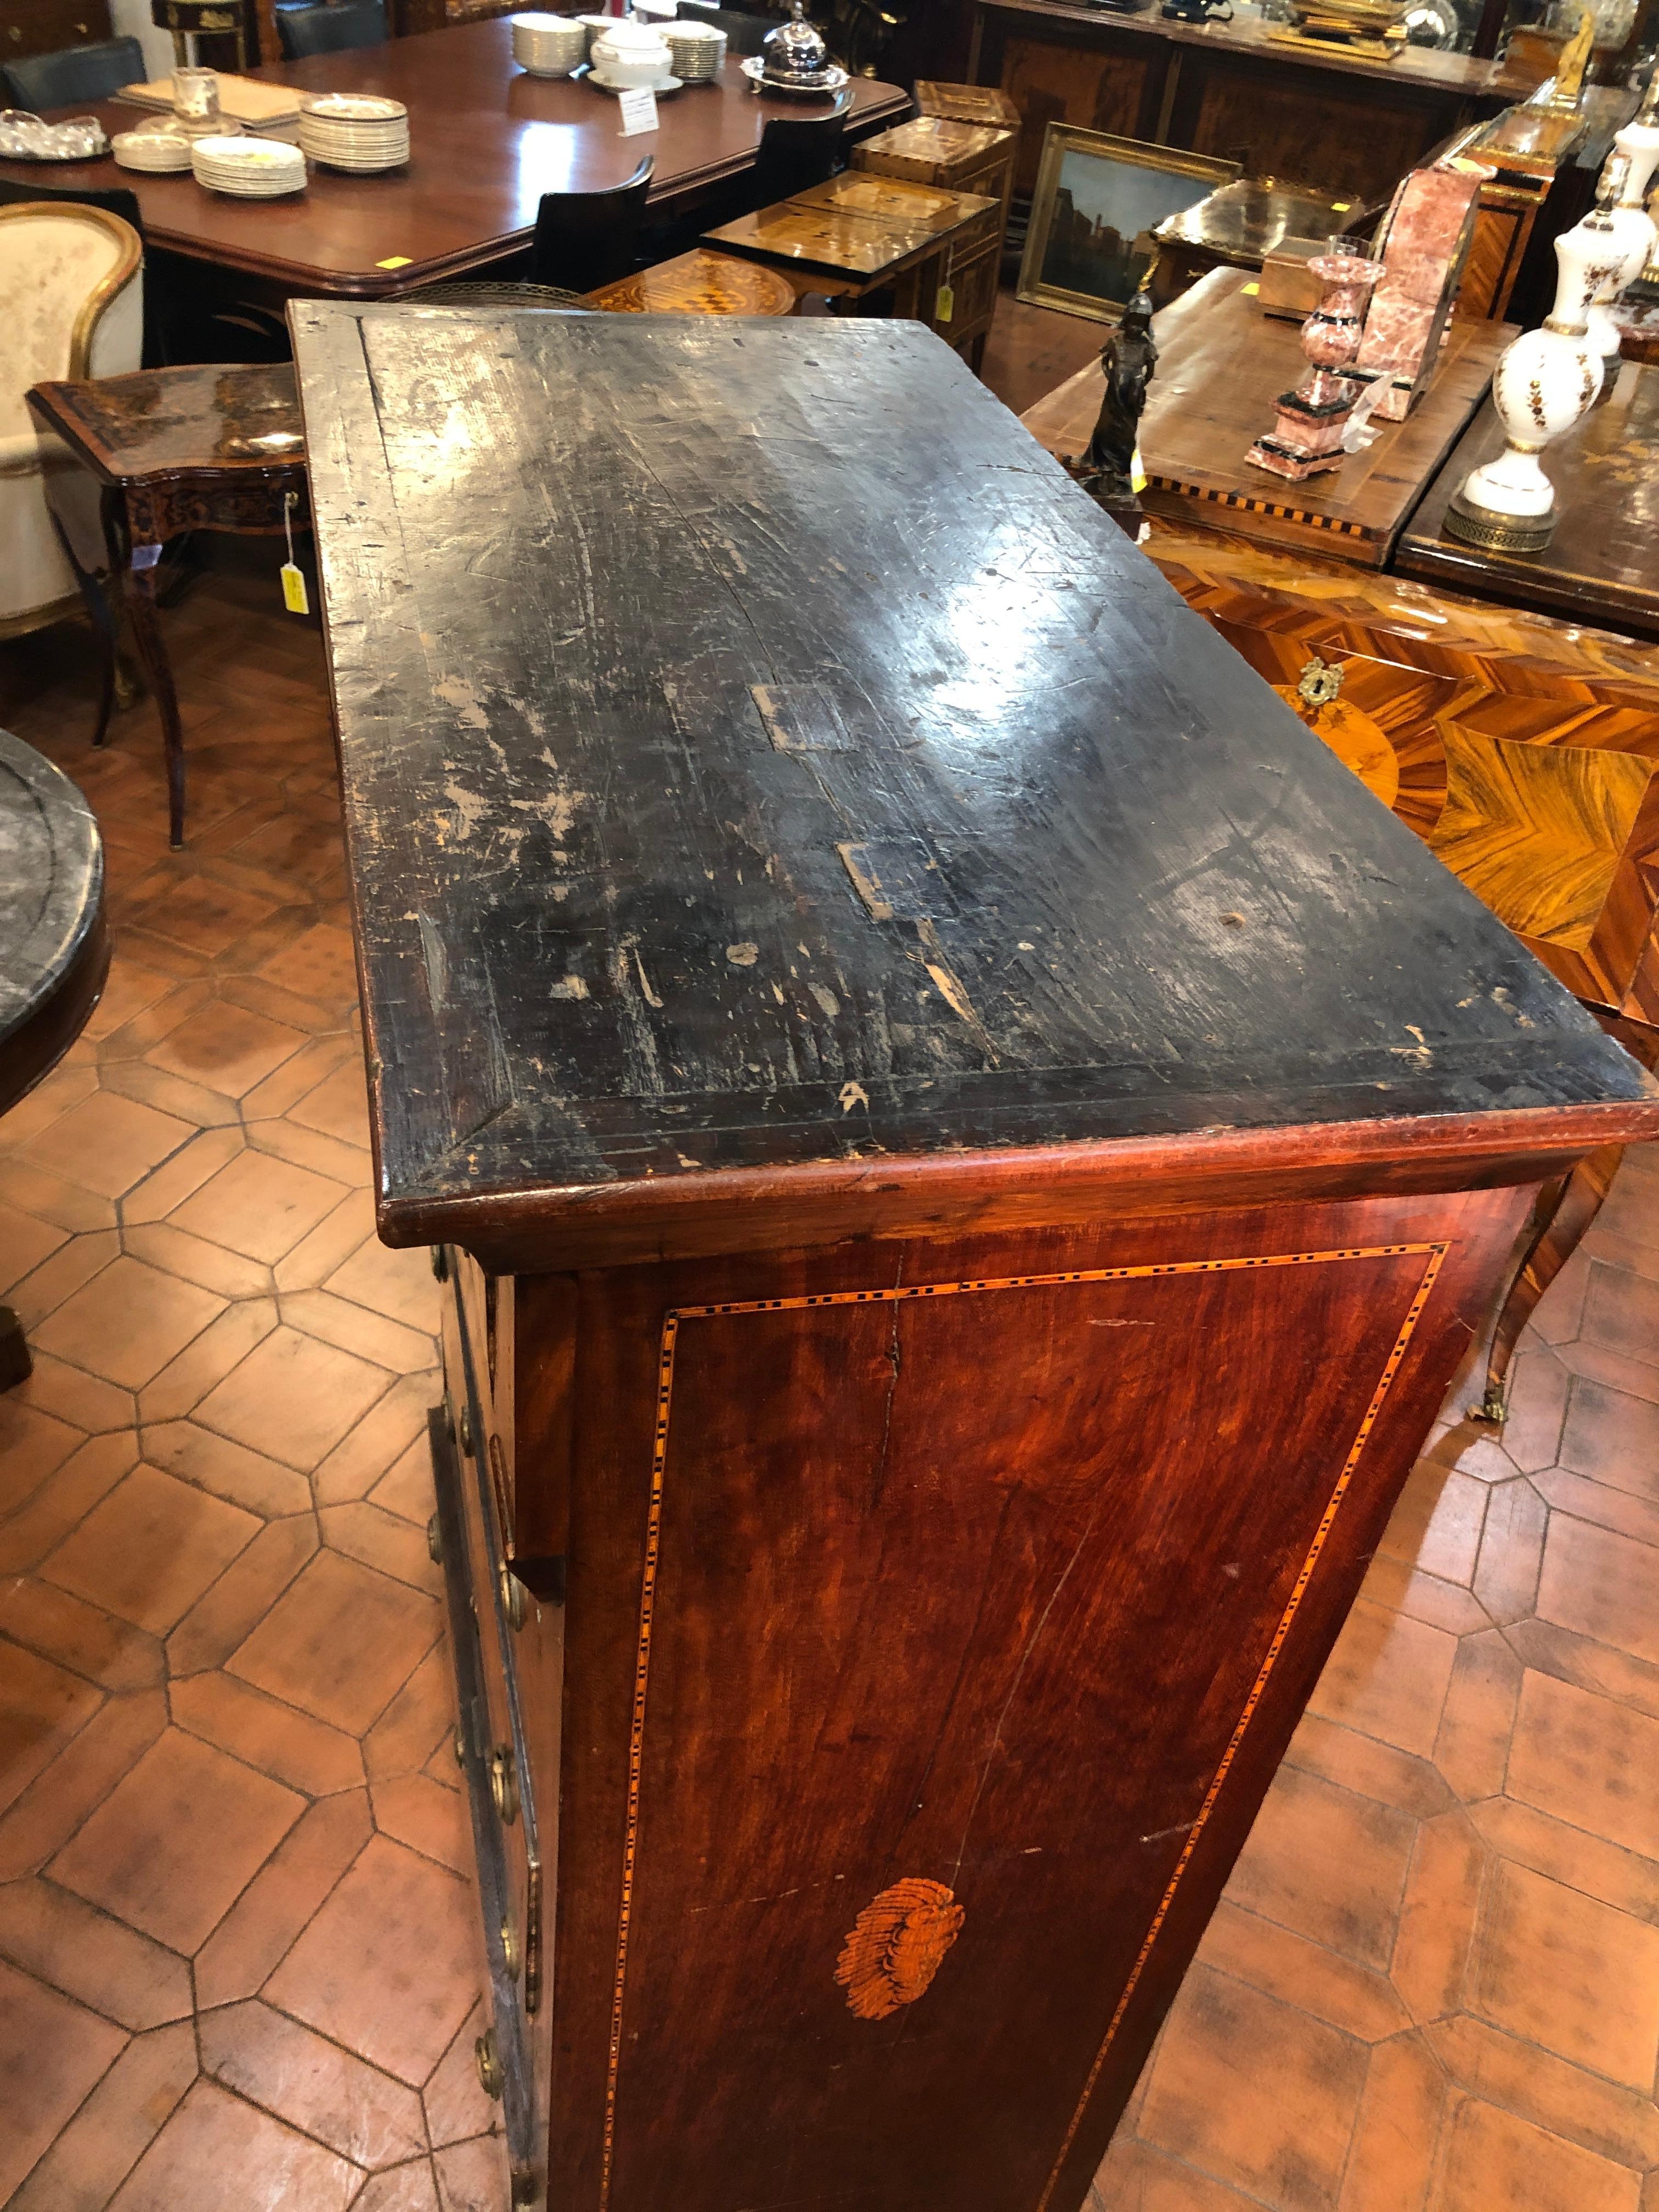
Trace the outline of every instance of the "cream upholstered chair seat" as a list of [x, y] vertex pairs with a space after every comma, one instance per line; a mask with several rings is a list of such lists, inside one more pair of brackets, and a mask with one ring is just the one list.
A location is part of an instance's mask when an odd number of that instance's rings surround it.
[[[67, 203], [0, 205], [0, 638], [34, 629], [77, 610], [82, 603], [76, 580], [52, 526], [45, 495], [45, 468], [65, 457], [47, 453], [32, 426], [24, 395], [35, 382], [108, 375], [139, 367], [143, 340], [142, 246], [132, 227], [103, 210]], [[88, 478], [88, 523], [95, 509], [96, 491]]]

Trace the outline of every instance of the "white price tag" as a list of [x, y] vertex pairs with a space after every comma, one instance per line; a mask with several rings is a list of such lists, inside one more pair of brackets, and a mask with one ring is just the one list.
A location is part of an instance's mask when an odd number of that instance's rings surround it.
[[654, 92], [647, 88], [634, 88], [619, 94], [621, 118], [621, 135], [625, 137], [654, 132], [659, 126], [656, 97]]

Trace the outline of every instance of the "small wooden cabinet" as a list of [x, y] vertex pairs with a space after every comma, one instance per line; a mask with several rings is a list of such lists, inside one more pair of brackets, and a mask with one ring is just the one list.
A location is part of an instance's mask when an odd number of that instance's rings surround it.
[[9, 0], [0, 17], [0, 62], [11, 61], [108, 40], [113, 35], [107, 0]]
[[933, 327], [977, 370], [994, 313], [1012, 184], [1015, 135], [994, 125], [926, 114], [862, 142], [853, 150], [852, 167], [876, 174], [989, 198], [997, 203], [1000, 213], [984, 237], [955, 239], [942, 281], [949, 286], [950, 315], [941, 318], [936, 307]]
[[579, 2212], [1076, 2212], [1455, 1369], [1482, 1323], [1534, 1188], [1597, 1145], [1659, 1128], [1659, 1089], [1251, 673], [929, 332], [906, 323], [448, 314], [295, 302], [294, 323], [343, 764], [383, 1236], [438, 1247], [448, 1287], [434, 1468], [495, 2012], [481, 2071], [503, 2100], [519, 2201]]

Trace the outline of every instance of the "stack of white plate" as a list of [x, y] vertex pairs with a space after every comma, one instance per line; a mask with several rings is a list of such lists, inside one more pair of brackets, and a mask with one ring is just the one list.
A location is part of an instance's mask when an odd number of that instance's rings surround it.
[[304, 154], [329, 167], [360, 174], [375, 173], [405, 165], [410, 157], [410, 128], [406, 106], [392, 99], [367, 94], [338, 94], [302, 99], [297, 143]]
[[527, 73], [547, 77], [567, 76], [586, 58], [589, 34], [587, 25], [555, 14], [532, 13], [516, 15], [510, 19], [514, 58]]
[[185, 173], [191, 168], [191, 141], [182, 134], [158, 130], [137, 130], [117, 135], [111, 140], [112, 154], [118, 165], [131, 170], [153, 173]]
[[194, 139], [190, 145], [191, 167], [197, 180], [210, 189], [233, 196], [259, 198], [283, 196], [304, 189], [307, 179], [304, 154], [298, 147], [282, 141], [261, 137], [216, 136]]
[[718, 76], [726, 58], [728, 34], [716, 26], [690, 18], [669, 21], [661, 26], [662, 34], [670, 49], [672, 71], [684, 83], [707, 82]]

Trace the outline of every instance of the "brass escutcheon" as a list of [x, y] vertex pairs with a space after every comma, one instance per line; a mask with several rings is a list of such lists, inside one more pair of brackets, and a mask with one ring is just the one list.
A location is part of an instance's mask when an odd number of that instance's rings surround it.
[[1315, 653], [1302, 669], [1297, 689], [1298, 697], [1309, 707], [1316, 711], [1332, 703], [1337, 697], [1342, 687], [1346, 671], [1344, 666], [1326, 663]]
[[501, 1926], [500, 1935], [505, 1967], [510, 1978], [517, 1982], [522, 1964], [518, 1943], [509, 1919], [504, 1918]]

